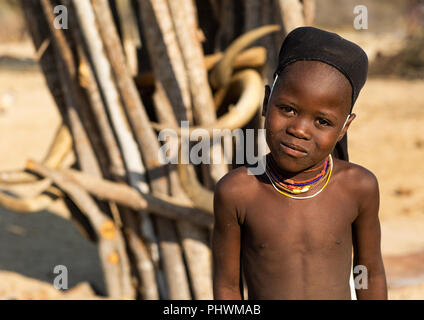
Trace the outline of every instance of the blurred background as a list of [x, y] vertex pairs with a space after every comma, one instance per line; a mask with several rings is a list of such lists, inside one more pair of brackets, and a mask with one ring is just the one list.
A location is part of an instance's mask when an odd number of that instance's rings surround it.
[[[424, 94], [424, 2], [417, 0], [316, 0], [313, 25], [335, 32], [359, 44], [368, 54], [370, 61], [369, 78], [354, 108], [357, 117], [348, 131], [349, 161], [362, 165], [375, 173], [379, 181], [381, 195], [380, 216], [382, 228], [382, 248], [389, 288], [389, 299], [424, 299]], [[74, 223], [69, 223], [69, 207], [62, 200], [53, 202], [46, 210], [32, 213], [19, 213], [0, 207], [0, 299], [49, 299], [56, 298], [98, 299], [106, 297], [107, 291], [96, 243], [81, 235]], [[61, 124], [61, 115], [49, 90], [38, 60], [21, 8], [17, 0], [0, 0], [0, 173], [22, 170], [28, 158], [41, 161], [47, 153]], [[204, 42], [204, 54], [210, 54], [225, 49], [236, 37], [244, 32], [243, 23], [235, 21], [232, 36], [215, 41], [215, 48]], [[212, 16], [213, 5], [221, 1], [200, 0], [195, 2], [199, 15], [199, 26], [204, 29], [204, 36], [208, 37], [207, 31], [219, 26], [206, 27], [205, 17]], [[65, 265], [68, 269], [68, 291], [60, 292], [52, 286], [55, 275], [52, 271], [56, 265]], [[368, 10], [368, 30], [356, 30], [353, 26], [355, 15], [352, 11], [356, 5], [365, 5]], [[229, 2], [228, 9], [238, 13], [246, 5], [243, 0]], [[135, 50], [132, 56], [128, 54], [128, 60], [138, 60]], [[137, 67], [128, 63], [132, 72], [137, 73]]]

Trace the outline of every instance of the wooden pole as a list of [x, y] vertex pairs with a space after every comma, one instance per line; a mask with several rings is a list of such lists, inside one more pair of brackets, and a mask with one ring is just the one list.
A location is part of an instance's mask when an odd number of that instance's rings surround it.
[[[53, 8], [49, 0], [41, 0], [42, 7], [54, 39], [54, 43], [58, 60], [58, 69], [67, 108], [67, 114], [71, 127], [78, 156], [78, 160], [83, 171], [100, 178], [102, 175], [99, 164], [93, 151], [89, 140], [81, 121], [80, 116], [77, 110], [77, 105], [81, 108], [86, 107], [80, 93], [80, 89], [77, 84], [76, 69], [72, 52], [63, 34], [62, 29], [55, 28], [53, 23], [54, 19]], [[117, 246], [121, 249], [116, 253], [118, 261], [114, 262], [116, 266], [112, 268], [108, 263], [111, 260], [103, 260], [106, 282], [109, 294], [114, 297], [134, 299], [134, 291], [131, 285], [130, 276], [130, 272], [127, 255], [124, 249], [124, 243], [118, 229], [116, 238]], [[93, 206], [97, 209], [91, 208], [90, 213], [98, 211], [101, 212], [93, 201]], [[89, 214], [83, 207], [79, 207], [83, 213]], [[99, 242], [99, 249], [101, 253], [103, 243]], [[100, 255], [101, 259], [106, 259], [106, 256]], [[91, 218], [91, 223], [96, 223]]]
[[[72, 200], [89, 219], [95, 231], [98, 238], [99, 254], [105, 274], [105, 279], [110, 297], [116, 299], [133, 299], [133, 296], [129, 296], [122, 284], [122, 278], [127, 276], [121, 273], [126, 271], [121, 266], [124, 262], [120, 261], [126, 257], [124, 241], [120, 232], [116, 229], [115, 224], [105, 213], [101, 211], [94, 200], [90, 197], [88, 193], [70, 180], [59, 175], [51, 174], [51, 170], [39, 165], [37, 172], [49, 178], [63, 190], [67, 193]], [[31, 162], [26, 164], [29, 170], [34, 169]]]
[[166, 0], [138, 0], [142, 20], [144, 35], [155, 77], [157, 81], [161, 82], [162, 87], [166, 89], [166, 94], [170, 97], [177, 121], [188, 120], [191, 124], [193, 120], [190, 94], [185, 67], [173, 25], [172, 20]]
[[[191, 223], [183, 221], [177, 221], [177, 227], [182, 243], [189, 273], [191, 286], [194, 294], [194, 299], [212, 299], [212, 286], [211, 275], [212, 273], [211, 254], [208, 242], [209, 237], [206, 231]], [[154, 103], [160, 122], [165, 125], [176, 126], [177, 122], [173, 114], [171, 105], [167, 99], [167, 96], [163, 94], [163, 89], [158, 81], [154, 98]], [[178, 172], [175, 164], [169, 164], [170, 172], [170, 184], [172, 196], [179, 199], [190, 206], [192, 202], [185, 192], [180, 182]], [[168, 142], [178, 146], [178, 138], [172, 138]], [[178, 157], [178, 154], [170, 154], [169, 157]], [[192, 165], [186, 165], [193, 170]], [[208, 212], [213, 213], [212, 207]]]
[[305, 26], [305, 19], [303, 11], [303, 6], [300, 0], [276, 0], [277, 7], [282, 18], [283, 24], [285, 28], [286, 33], [288, 33], [294, 29], [301, 26]]
[[302, 0], [303, 4], [304, 20], [305, 18], [305, 25], [314, 25], [316, 6], [316, 1], [314, 0]]
[[[73, 3], [82, 33], [90, 55], [94, 70], [104, 97], [113, 127], [122, 151], [123, 158], [128, 174], [129, 184], [144, 192], [149, 192], [149, 188], [145, 175], [145, 170], [136, 142], [133, 137], [122, 106], [120, 100], [119, 94], [114, 81], [110, 64], [104, 52], [102, 42], [96, 24], [93, 10], [89, 1], [85, 0], [72, 1]], [[157, 261], [158, 253], [157, 239], [151, 219], [145, 210], [141, 211], [143, 235], [148, 242], [152, 255], [154, 261]], [[153, 262], [148, 259], [139, 264], [145, 268], [141, 271], [145, 273], [144, 279], [151, 279], [155, 274]], [[158, 295], [153, 286], [151, 290], [144, 292], [150, 295], [144, 298], [148, 299], [156, 299]], [[146, 258], [145, 254], [139, 254], [138, 258]]]
[[[92, 3], [98, 23], [102, 26], [99, 30], [104, 43], [125, 107], [139, 145], [142, 155], [147, 167], [151, 190], [155, 194], [166, 194], [168, 188], [164, 168], [160, 161], [159, 142], [152, 128], [130, 73], [126, 67], [123, 51], [118, 37], [111, 20], [110, 10], [106, 0], [99, 0]], [[181, 252], [175, 232], [174, 226], [171, 221], [157, 217], [157, 224], [159, 235], [159, 245], [161, 249], [170, 298], [173, 299], [188, 299], [190, 295]]]
[[[122, 106], [117, 88], [114, 82], [110, 64], [104, 52], [102, 42], [96, 26], [94, 13], [88, 0], [73, 1], [76, 13], [93, 65], [98, 81], [106, 102], [106, 106], [116, 135], [122, 152], [124, 162], [128, 172], [129, 183], [143, 192], [149, 192], [149, 187], [145, 178], [145, 168], [142, 162], [140, 153], [139, 153], [136, 142], [133, 137]], [[143, 212], [143, 225], [144, 235], [153, 244], [157, 242], [152, 223], [146, 212]]]
[[110, 164], [111, 162], [110, 171], [113, 176], [122, 179], [125, 177], [126, 173], [121, 154], [110, 125], [98, 86], [91, 67], [83, 51], [79, 47], [79, 59], [80, 63], [79, 68], [79, 79], [81, 84], [86, 90], [90, 102], [90, 106], [96, 118], [106, 150], [109, 156]]
[[[182, 55], [188, 79], [189, 87], [193, 102], [193, 113], [195, 122], [200, 125], [205, 125], [213, 123], [216, 119], [215, 108], [211, 89], [208, 82], [207, 71], [205, 67], [203, 50], [197, 34], [198, 27], [196, 11], [192, 0], [183, 0], [181, 1], [168, 1], [171, 16], [174, 23], [174, 28]], [[223, 163], [212, 163], [210, 166], [210, 174], [213, 180], [213, 186], [228, 172], [228, 166]], [[211, 148], [211, 156], [215, 158], [222, 157], [223, 152], [220, 145], [214, 144]]]

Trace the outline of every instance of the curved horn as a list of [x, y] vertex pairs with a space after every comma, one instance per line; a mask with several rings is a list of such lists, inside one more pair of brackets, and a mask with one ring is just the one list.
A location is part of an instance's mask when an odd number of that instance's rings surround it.
[[178, 144], [178, 162], [177, 166], [179, 179], [181, 184], [182, 188], [185, 192], [191, 201], [194, 207], [202, 210], [208, 213], [213, 215], [213, 193], [207, 189], [198, 181], [194, 168], [191, 164], [182, 164], [181, 138], [176, 143]]
[[236, 58], [234, 62], [233, 68], [235, 69], [242, 68], [255, 68], [263, 66], [266, 62], [267, 55], [267, 51], [265, 47], [257, 46], [259, 47], [255, 47], [249, 48], [240, 53]]
[[195, 207], [203, 210], [212, 214], [213, 214], [213, 192], [207, 189], [202, 185], [198, 181], [196, 174], [192, 165], [183, 164], [179, 160], [178, 169], [178, 173], [180, 178], [181, 184], [184, 190], [192, 201]]
[[[242, 92], [238, 101], [234, 107], [230, 108], [229, 112], [219, 118], [214, 122], [206, 126], [201, 127], [195, 126], [189, 128], [189, 133], [197, 129], [205, 129], [204, 133], [210, 137], [213, 135], [213, 129], [229, 129], [231, 130], [242, 127], [250, 121], [257, 111], [259, 105], [262, 98], [262, 86], [263, 84], [261, 76], [257, 72], [252, 69], [246, 69], [234, 75], [231, 84], [240, 87]], [[165, 125], [156, 123], [152, 123], [153, 128], [159, 131], [163, 129], [169, 129], [169, 125]], [[181, 137], [180, 127], [176, 128], [172, 128]]]
[[[253, 68], [260, 67], [264, 65], [266, 61], [266, 56], [267, 52], [265, 48], [261, 46], [252, 47], [247, 49], [243, 51], [237, 55], [234, 61], [233, 68]], [[223, 57], [223, 52], [218, 52], [210, 55], [206, 55], [204, 60], [206, 68], [208, 71], [212, 70]]]
[[[235, 69], [248, 68], [255, 68], [263, 66], [266, 62], [266, 58], [267, 52], [264, 47], [259, 46], [249, 48], [243, 51], [236, 56], [233, 66]], [[152, 72], [145, 72], [135, 76], [134, 80], [138, 87], [141, 88], [151, 87], [155, 86], [155, 80]], [[216, 66], [223, 56], [223, 52], [217, 52], [217, 53], [206, 55], [204, 59], [205, 67], [208, 72]]]
[[272, 32], [278, 31], [281, 27], [278, 25], [266, 25], [268, 26], [263, 26], [250, 31], [244, 34], [235, 40], [226, 50], [222, 58], [219, 63], [215, 66], [210, 75], [210, 82], [213, 88], [217, 89], [226, 86], [230, 82], [233, 69], [233, 64], [235, 59], [239, 52], [240, 52], [253, 42], [262, 37]]

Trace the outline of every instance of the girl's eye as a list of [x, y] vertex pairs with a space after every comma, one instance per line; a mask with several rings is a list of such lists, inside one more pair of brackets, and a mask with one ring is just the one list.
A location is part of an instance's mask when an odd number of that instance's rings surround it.
[[295, 110], [291, 107], [287, 106], [279, 106], [280, 109], [286, 112], [291, 113], [289, 112], [293, 111]]
[[323, 119], [320, 119], [318, 120], [320, 125], [327, 126], [331, 124], [327, 121], [328, 120]]

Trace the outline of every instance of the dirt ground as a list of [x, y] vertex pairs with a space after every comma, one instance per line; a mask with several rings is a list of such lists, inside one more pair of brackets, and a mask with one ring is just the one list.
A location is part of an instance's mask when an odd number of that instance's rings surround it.
[[[350, 160], [369, 169], [378, 177], [381, 195], [380, 213], [382, 229], [382, 247], [389, 287], [389, 298], [394, 299], [424, 299], [424, 175], [424, 109], [424, 80], [413, 80], [370, 78], [353, 109], [357, 116], [348, 131]], [[0, 299], [35, 299], [68, 298], [91, 299], [105, 292], [100, 264], [95, 246], [80, 235], [73, 225], [66, 220], [66, 212], [59, 204], [48, 211], [30, 214], [12, 213], [0, 207]], [[0, 66], [0, 171], [22, 168], [28, 158], [42, 160], [60, 123], [60, 119], [43, 77], [35, 65], [27, 71]], [[32, 58], [34, 53], [31, 42], [0, 44], [0, 57], [6, 55], [22, 58]], [[67, 266], [69, 277], [69, 288], [77, 288], [65, 294], [53, 288], [54, 267], [61, 264]], [[371, 56], [379, 49], [370, 45], [378, 42], [376, 37], [369, 35], [357, 39]], [[385, 49], [390, 48], [395, 51], [401, 40], [381, 38]], [[346, 37], [357, 37], [354, 33]]]

